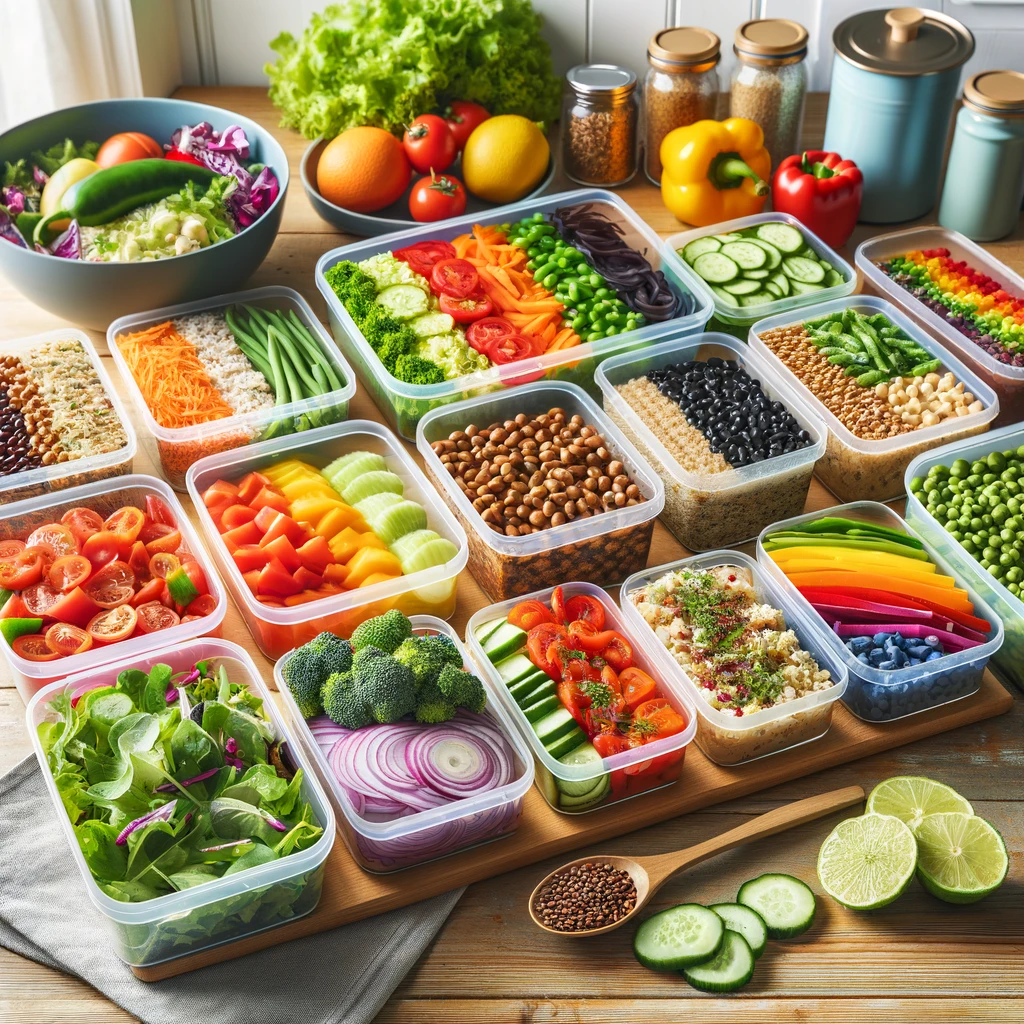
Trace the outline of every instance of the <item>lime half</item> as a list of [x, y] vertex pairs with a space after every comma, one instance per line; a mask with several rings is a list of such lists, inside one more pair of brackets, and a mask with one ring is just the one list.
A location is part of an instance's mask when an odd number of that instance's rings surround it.
[[826, 892], [841, 904], [851, 909], [866, 910], [882, 907], [892, 902], [904, 891], [913, 876], [917, 860], [917, 845], [912, 831], [902, 820], [893, 816], [870, 813], [840, 822], [824, 842], [819, 853], [817, 868], [819, 879]]
[[927, 815], [945, 812], [961, 812], [968, 815], [974, 814], [970, 803], [955, 790], [944, 784], [925, 777], [902, 776], [888, 779], [880, 783], [871, 791], [866, 804], [866, 812], [898, 817], [915, 831], [923, 818]]
[[933, 813], [924, 818], [916, 831], [919, 849], [918, 875], [925, 888], [938, 898], [950, 903], [970, 903], [981, 899], [999, 887], [1008, 872], [1008, 858], [1004, 842], [998, 831], [984, 819], [960, 812]]

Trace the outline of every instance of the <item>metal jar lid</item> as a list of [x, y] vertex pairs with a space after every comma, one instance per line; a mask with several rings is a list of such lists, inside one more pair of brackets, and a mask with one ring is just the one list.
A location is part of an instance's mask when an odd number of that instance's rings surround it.
[[690, 70], [694, 67], [718, 62], [720, 58], [720, 39], [714, 32], [700, 27], [675, 27], [661, 30], [652, 37], [648, 46], [648, 58], [651, 65], [661, 70], [676, 71]]
[[578, 94], [608, 98], [615, 101], [625, 99], [636, 89], [637, 75], [626, 67], [608, 64], [584, 64], [572, 67], [566, 73], [566, 82]]
[[833, 33], [833, 43], [837, 54], [852, 65], [871, 72], [902, 77], [920, 76], [944, 72], [959, 67], [970, 58], [974, 50], [974, 37], [966, 27], [948, 15], [929, 10], [909, 7], [893, 9], [879, 9], [864, 11], [852, 16], [839, 24]]
[[1014, 71], [1004, 70], [980, 72], [971, 77], [964, 86], [964, 105], [983, 114], [999, 117], [1024, 117], [1024, 73]]
[[801, 56], [806, 53], [808, 38], [808, 31], [797, 22], [788, 19], [770, 18], [749, 20], [738, 27], [734, 37], [734, 50], [740, 57], [752, 57], [765, 62]]

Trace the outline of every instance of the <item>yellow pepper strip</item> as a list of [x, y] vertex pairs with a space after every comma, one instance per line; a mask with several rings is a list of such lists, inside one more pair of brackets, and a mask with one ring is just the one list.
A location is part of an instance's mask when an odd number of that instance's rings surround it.
[[942, 588], [925, 585], [916, 581], [906, 580], [881, 574], [818, 570], [814, 571], [787, 573], [788, 578], [797, 588], [812, 587], [855, 587], [883, 591], [912, 597], [920, 597], [951, 610], [973, 613], [973, 605], [968, 598], [967, 591], [959, 588]]
[[862, 550], [833, 546], [800, 546], [771, 552], [770, 555], [777, 564], [784, 566], [792, 562], [807, 560], [839, 562], [850, 568], [871, 566], [888, 568], [895, 572], [937, 573], [937, 566], [932, 562], [909, 558], [888, 552]]
[[905, 570], [894, 571], [883, 565], [858, 564], [836, 560], [821, 560], [808, 558], [788, 562], [780, 566], [787, 576], [794, 573], [816, 571], [839, 571], [854, 574], [889, 574], [898, 579], [917, 582], [936, 588], [949, 589], [955, 587], [955, 580], [950, 576]]
[[663, 201], [670, 211], [681, 221], [702, 227], [760, 212], [768, 196], [771, 159], [764, 145], [763, 131], [756, 122], [742, 118], [730, 118], [724, 121], [703, 120], [673, 130], [664, 137], [660, 150], [663, 167], [661, 183]]

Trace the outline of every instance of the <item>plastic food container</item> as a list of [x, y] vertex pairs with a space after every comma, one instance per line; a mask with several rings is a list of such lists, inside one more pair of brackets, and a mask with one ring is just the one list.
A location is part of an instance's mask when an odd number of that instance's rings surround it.
[[[325, 861], [335, 841], [334, 813], [305, 755], [280, 716], [250, 656], [236, 644], [207, 638], [172, 644], [104, 666], [100, 672], [90, 671], [74, 675], [40, 691], [27, 707], [26, 721], [46, 788], [91, 902], [106, 920], [114, 952], [132, 967], [147, 967], [233, 941], [297, 919], [313, 911], [320, 899]], [[37, 726], [52, 717], [46, 705], [60, 694], [71, 693], [84, 684], [112, 685], [121, 671], [128, 669], [148, 670], [154, 664], [165, 663], [176, 672], [188, 670], [197, 661], [209, 659], [229, 667], [232, 680], [242, 681], [263, 699], [263, 705], [289, 761], [304, 772], [302, 799], [308, 801], [324, 833], [313, 846], [261, 866], [222, 877], [215, 881], [139, 903], [120, 902], [102, 892], [90, 873], [38, 739]]]
[[0, 357], [8, 354], [21, 357], [29, 350], [51, 342], [73, 340], [81, 343], [126, 435], [126, 442], [123, 447], [113, 452], [46, 466], [0, 477], [0, 505], [45, 495], [59, 490], [130, 473], [137, 448], [136, 435], [125, 409], [111, 381], [91, 340], [82, 330], [67, 328], [0, 343]]
[[[904, 493], [903, 474], [910, 461], [922, 452], [949, 442], [987, 431], [999, 412], [998, 397], [983, 380], [889, 302], [876, 297], [859, 295], [848, 299], [840, 299], [802, 310], [798, 317], [786, 314], [759, 321], [749, 331], [750, 345], [821, 419], [828, 430], [826, 452], [816, 466], [816, 475], [841, 500], [864, 498], [882, 501], [895, 499]], [[984, 406], [981, 412], [882, 440], [869, 440], [856, 437], [762, 341], [760, 336], [769, 330], [815, 319], [845, 309], [852, 309], [866, 315], [881, 313], [929, 352], [942, 359], [943, 368], [952, 372]]]
[[[200, 522], [200, 529], [232, 597], [259, 649], [273, 661], [325, 630], [348, 637], [359, 623], [396, 607], [407, 615], [429, 614], [448, 619], [455, 611], [457, 578], [468, 558], [466, 535], [398, 440], [384, 427], [371, 421], [354, 420], [262, 442], [203, 458], [189, 469], [186, 483]], [[203, 491], [218, 479], [236, 480], [275, 461], [296, 457], [322, 467], [335, 459], [353, 451], [368, 451], [384, 456], [391, 470], [403, 479], [405, 497], [421, 504], [427, 512], [428, 527], [453, 543], [459, 551], [449, 562], [406, 576], [291, 607], [272, 607], [259, 602], [249, 589], [223, 542], [201, 498]]]
[[[604, 590], [587, 583], [561, 583], [566, 601], [576, 594], [588, 595], [600, 601], [605, 608], [606, 628], [621, 632], [633, 647], [633, 663], [655, 679], [663, 695], [688, 723], [683, 732], [588, 764], [568, 765], [550, 755], [476, 639], [476, 630], [484, 623], [507, 615], [521, 599], [536, 599], [548, 604], [554, 587], [481, 609], [469, 621], [466, 632], [467, 642], [475, 659], [483, 669], [492, 690], [498, 692], [503, 705], [532, 752], [537, 770], [536, 785], [553, 810], [566, 814], [587, 813], [675, 783], [680, 776], [687, 747], [698, 727], [691, 701], [678, 684], [674, 675], [661, 670], [646, 652], [631, 624]], [[602, 776], [608, 779], [608, 798], [597, 804], [588, 802], [585, 812], [573, 811], [571, 801], [601, 785]]]
[[519, 825], [524, 797], [535, 778], [530, 754], [501, 704], [494, 697], [494, 685], [469, 655], [454, 629], [446, 623], [430, 615], [416, 615], [410, 618], [415, 635], [446, 635], [456, 644], [468, 669], [479, 674], [488, 692], [488, 705], [484, 714], [496, 723], [515, 753], [517, 777], [505, 786], [474, 797], [455, 800], [448, 804], [391, 820], [376, 820], [358, 811], [339, 782], [301, 714], [283, 677], [284, 667], [294, 652], [290, 652], [277, 662], [274, 672], [275, 682], [306, 756], [313, 763], [333, 808], [338, 829], [353, 859], [366, 871], [383, 874], [435, 860], [511, 835]]
[[709, 326], [715, 330], [721, 329], [745, 340], [748, 327], [759, 320], [835, 299], [853, 293], [857, 283], [856, 271], [843, 258], [796, 218], [786, 213], [771, 212], [753, 215], [679, 233], [671, 236], [662, 243], [666, 252], [674, 253], [681, 264], [686, 265], [678, 251], [694, 240], [714, 234], [724, 234], [767, 223], [777, 223], [789, 225], [802, 233], [808, 245], [838, 273], [845, 279], [842, 284], [803, 294], [792, 294], [772, 302], [749, 308], [727, 301], [718, 292], [712, 293], [714, 314]]
[[866, 240], [856, 250], [854, 262], [871, 288], [888, 299], [939, 339], [941, 343], [993, 390], [999, 399], [999, 414], [994, 425], [998, 426], [1019, 421], [1024, 414], [1024, 368], [1005, 364], [989, 354], [950, 324], [945, 317], [933, 311], [882, 272], [876, 264], [895, 256], [918, 250], [948, 248], [954, 261], [965, 261], [972, 267], [996, 280], [1012, 295], [1024, 299], [1024, 279], [986, 250], [958, 232], [938, 226], [928, 226], [895, 232]]
[[[664, 506], [664, 484], [628, 440], [582, 389], [570, 383], [538, 382], [495, 395], [486, 395], [434, 410], [421, 418], [417, 431], [417, 446], [432, 480], [468, 536], [471, 574], [492, 600], [502, 600], [576, 578], [603, 586], [617, 583], [646, 564], [656, 518]], [[636, 482], [645, 500], [638, 505], [625, 507], [524, 536], [508, 537], [491, 529], [443, 467], [430, 445], [471, 424], [485, 425], [510, 419], [521, 413], [542, 414], [553, 408], [562, 408], [569, 417], [578, 414], [603, 435], [612, 454], [625, 465], [626, 473]]]
[[387, 372], [324, 277], [328, 269], [345, 260], [358, 261], [426, 239], [450, 240], [469, 231], [482, 219], [478, 213], [333, 249], [322, 256], [316, 266], [316, 284], [326, 299], [332, 331], [340, 346], [353, 362], [358, 375], [391, 426], [406, 440], [415, 440], [417, 420], [438, 406], [544, 377], [569, 380], [593, 391], [593, 372], [598, 361], [608, 355], [638, 347], [667, 334], [685, 334], [700, 331], [713, 312], [709, 291], [675, 254], [664, 250], [660, 239], [628, 205], [609, 191], [585, 189], [529, 200], [490, 211], [483, 221], [489, 224], [513, 222], [535, 212], [550, 213], [563, 206], [592, 202], [624, 229], [626, 242], [644, 253], [655, 269], [662, 269], [673, 288], [693, 296], [694, 312], [667, 322], [651, 323], [635, 331], [470, 374], [433, 385], [413, 385], [398, 380]]
[[946, 560], [958, 578], [968, 580], [1002, 623], [1005, 641], [992, 656], [995, 664], [1019, 686], [1024, 686], [1024, 602], [1012, 594], [1003, 583], [990, 575], [927, 511], [917, 496], [910, 492], [910, 481], [918, 476], [925, 477], [934, 465], [950, 466], [956, 459], [977, 460], [994, 451], [1002, 451], [1024, 445], [1024, 426], [1015, 424], [987, 434], [983, 438], [963, 440], [922, 454], [911, 463], [906, 472], [906, 518], [932, 550]]
[[[272, 424], [315, 412], [330, 423], [347, 419], [349, 403], [356, 390], [355, 375], [302, 296], [294, 289], [273, 285], [253, 290], [228, 294], [122, 317], [112, 322], [107, 331], [108, 348], [142, 421], [147, 429], [146, 442], [153, 464], [159, 464], [166, 479], [176, 490], [184, 492], [186, 473], [190, 465], [200, 458], [239, 447], [259, 439], [262, 431]], [[116, 338], [173, 319], [199, 313], [223, 311], [228, 306], [244, 303], [263, 309], [294, 311], [317, 341], [344, 386], [339, 391], [293, 403], [180, 428], [163, 427], [156, 421], [116, 343]]]
[[[848, 674], [841, 661], [824, 642], [792, 598], [749, 556], [734, 550], [719, 550], [669, 563], [631, 576], [622, 586], [620, 601], [625, 617], [661, 668], [662, 678], [680, 679], [688, 697], [698, 710], [696, 745], [713, 762], [729, 766], [742, 764], [814, 741], [824, 735], [830, 728], [835, 701], [846, 691]], [[722, 565], [734, 565], [750, 571], [758, 598], [784, 613], [787, 626], [795, 631], [803, 649], [812, 654], [820, 667], [829, 671], [836, 683], [830, 688], [738, 718], [714, 708], [705, 700], [700, 690], [655, 634], [632, 602], [630, 595], [670, 573], [682, 569], [709, 569]]]
[[211, 595], [216, 599], [216, 606], [210, 615], [152, 633], [135, 636], [115, 644], [93, 647], [83, 653], [49, 661], [32, 661], [17, 655], [4, 640], [0, 645], [20, 696], [27, 702], [36, 691], [69, 675], [94, 671], [114, 661], [139, 656], [155, 649], [174, 646], [208, 634], [217, 635], [227, 609], [227, 599], [221, 583], [182, 505], [167, 485], [151, 476], [131, 475], [107, 481], [102, 480], [48, 496], [30, 499], [7, 506], [0, 522], [0, 539], [23, 538], [36, 527], [60, 519], [64, 512], [77, 506], [88, 506], [105, 518], [122, 506], [132, 504], [143, 507], [147, 494], [160, 498], [174, 515], [182, 539], [181, 548], [193, 554], [203, 569]]
[[[765, 573], [773, 577], [823, 637], [829, 648], [849, 671], [849, 684], [842, 701], [857, 717], [870, 722], [889, 722], [970, 696], [979, 690], [987, 661], [1002, 644], [1003, 630], [1001, 623], [974, 587], [971, 579], [945, 560], [939, 551], [887, 506], [872, 501], [862, 501], [834, 507], [784, 521], [766, 529], [758, 539], [757, 558]], [[991, 639], [980, 646], [947, 655], [935, 661], [932, 668], [920, 665], [887, 671], [866, 666], [849, 652], [842, 641], [785, 576], [762, 546], [767, 534], [785, 530], [827, 516], [833, 516], [864, 520], [893, 529], [900, 529], [923, 541], [927, 552], [942, 572], [956, 577], [967, 590], [977, 616], [988, 620], [994, 627]]]
[[[601, 363], [594, 377], [603, 394], [605, 411], [653, 467], [665, 486], [665, 506], [660, 518], [681, 543], [693, 552], [749, 541], [770, 523], [802, 512], [816, 462], [826, 450], [826, 429], [818, 418], [806, 412], [792, 390], [778, 378], [777, 372], [754, 350], [732, 337], [718, 332], [672, 340], [642, 350], [613, 356]], [[703, 474], [685, 470], [618, 391], [617, 386], [666, 366], [693, 360], [705, 361], [714, 357], [736, 361], [761, 383], [767, 396], [782, 402], [811, 437], [811, 443], [801, 450], [720, 473]]]

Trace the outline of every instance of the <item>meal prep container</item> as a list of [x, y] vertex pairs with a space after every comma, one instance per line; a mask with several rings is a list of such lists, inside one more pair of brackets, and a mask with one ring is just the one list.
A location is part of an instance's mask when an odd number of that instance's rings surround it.
[[[399, 441], [384, 427], [372, 421], [353, 420], [246, 446], [198, 460], [187, 472], [187, 486], [198, 516], [203, 537], [258, 648], [273, 661], [325, 630], [347, 637], [362, 622], [396, 607], [407, 615], [426, 613], [448, 619], [455, 611], [457, 577], [466, 564], [468, 553], [465, 534]], [[202, 501], [202, 493], [218, 479], [236, 480], [271, 463], [288, 458], [304, 459], [322, 467], [337, 458], [354, 451], [369, 451], [386, 457], [390, 470], [402, 478], [405, 497], [419, 503], [427, 511], [428, 527], [457, 546], [457, 554], [447, 563], [395, 579], [290, 607], [272, 607], [258, 601], [245, 582]]]
[[[316, 412], [333, 423], [347, 419], [350, 401], [356, 390], [355, 375], [303, 297], [293, 289], [272, 284], [262, 288], [229, 294], [122, 317], [111, 323], [107, 331], [108, 348], [147, 432], [146, 443], [154, 465], [159, 464], [167, 481], [178, 491], [184, 491], [186, 472], [191, 464], [203, 457], [237, 448], [259, 439], [261, 431], [272, 424]], [[262, 309], [293, 310], [315, 338], [343, 384], [342, 389], [313, 398], [182, 428], [166, 428], [157, 423], [116, 342], [118, 335], [132, 333], [169, 320], [194, 314], [221, 311], [230, 306], [243, 303]]]
[[869, 286], [923, 326], [995, 392], [999, 400], [999, 413], [994, 426], [1018, 422], [1024, 415], [1024, 368], [1002, 363], [953, 327], [944, 316], [933, 311], [881, 271], [877, 264], [891, 257], [913, 251], [947, 247], [954, 261], [963, 261], [997, 281], [1011, 294], [1024, 299], [1024, 279], [986, 250], [956, 231], [933, 225], [894, 232], [866, 240], [856, 249], [855, 262]]
[[[826, 450], [826, 431], [823, 422], [806, 412], [790, 388], [779, 379], [777, 372], [754, 350], [728, 334], [708, 333], [674, 340], [604, 360], [594, 376], [603, 394], [605, 412], [634, 444], [662, 480], [665, 488], [665, 506], [660, 518], [665, 526], [691, 551], [701, 551], [751, 540], [765, 525], [802, 512], [816, 462]], [[714, 357], [735, 361], [761, 383], [766, 394], [784, 404], [811, 437], [811, 443], [801, 450], [723, 472], [704, 474], [685, 470], [618, 391], [617, 386], [658, 369], [690, 360], [705, 361]]]
[[[86, 671], [50, 685], [36, 695], [27, 708], [26, 721], [46, 788], [91, 902], [105, 918], [115, 954], [132, 967], [149, 967], [178, 957], [203, 951], [297, 919], [313, 911], [320, 899], [325, 862], [335, 840], [334, 813], [306, 757], [277, 710], [248, 652], [233, 643], [207, 638], [172, 644], [104, 666], [100, 672]], [[120, 902], [103, 892], [91, 875], [51, 773], [37, 731], [42, 722], [53, 719], [47, 704], [60, 695], [114, 684], [119, 672], [129, 669], [147, 670], [156, 663], [168, 664], [174, 672], [187, 671], [199, 660], [210, 660], [230, 667], [232, 681], [242, 681], [263, 700], [263, 706], [293, 766], [303, 769], [302, 799], [309, 802], [324, 834], [311, 847], [263, 865], [223, 877], [218, 880], [139, 903]], [[286, 921], [281, 916], [284, 905], [293, 909]]]
[[334, 810], [337, 828], [354, 860], [367, 872], [386, 873], [433, 861], [511, 835], [519, 825], [524, 797], [535, 778], [531, 755], [500, 703], [494, 699], [494, 686], [469, 655], [454, 629], [445, 622], [430, 615], [417, 615], [410, 617], [415, 635], [443, 635], [455, 642], [469, 670], [479, 674], [487, 690], [488, 704], [485, 713], [499, 728], [516, 755], [516, 779], [498, 789], [410, 815], [378, 821], [358, 812], [330, 767], [326, 755], [317, 744], [284, 679], [284, 667], [295, 652], [289, 652], [275, 664], [274, 680], [305, 754], [313, 764]]
[[726, 301], [716, 293], [711, 292], [715, 312], [709, 326], [715, 330], [721, 329], [742, 339], [746, 338], [748, 327], [759, 320], [852, 294], [857, 284], [857, 276], [854, 268], [799, 220], [787, 213], [770, 212], [753, 215], [679, 233], [671, 236], [662, 243], [666, 251], [675, 255], [679, 262], [686, 266], [678, 251], [694, 240], [713, 234], [724, 234], [767, 223], [782, 223], [800, 231], [809, 246], [837, 272], [845, 279], [842, 284], [804, 294], [794, 294], [754, 307], [745, 307]]
[[59, 494], [30, 499], [7, 506], [0, 521], [0, 539], [23, 538], [33, 529], [48, 522], [59, 521], [64, 512], [77, 506], [88, 506], [105, 518], [122, 506], [132, 503], [142, 508], [148, 494], [161, 499], [173, 514], [182, 539], [181, 548], [193, 554], [202, 567], [211, 594], [217, 603], [209, 615], [162, 630], [129, 638], [118, 643], [93, 647], [83, 653], [48, 661], [32, 661], [17, 655], [5, 640], [0, 645], [19, 694], [27, 702], [36, 691], [66, 676], [94, 671], [112, 662], [142, 655], [157, 648], [171, 647], [208, 634], [217, 635], [227, 609], [227, 600], [223, 587], [185, 510], [172, 491], [159, 479], [142, 475], [129, 475], [108, 481], [103, 480], [63, 491]]
[[[522, 600], [535, 599], [549, 605], [553, 587], [486, 607], [474, 614], [467, 625], [466, 638], [475, 659], [482, 668], [492, 691], [498, 692], [503, 705], [532, 752], [536, 764], [538, 789], [553, 809], [564, 814], [587, 813], [675, 783], [681, 773], [686, 750], [698, 727], [691, 701], [672, 676], [659, 670], [638, 641], [635, 630], [605, 590], [588, 583], [572, 582], [561, 584], [566, 601], [575, 595], [587, 595], [600, 601], [605, 608], [606, 628], [621, 632], [633, 647], [633, 663], [656, 680], [664, 696], [688, 724], [682, 732], [588, 764], [570, 765], [551, 757], [476, 638], [476, 630], [484, 623], [506, 615]], [[606, 800], [581, 812], [562, 805], [560, 798], [564, 790], [570, 795], [585, 792], [603, 776], [607, 777], [611, 785]]]
[[[664, 484], [629, 441], [581, 388], [571, 383], [537, 382], [509, 391], [477, 397], [433, 410], [420, 420], [417, 430], [417, 446], [429, 476], [468, 536], [470, 573], [491, 599], [499, 601], [576, 578], [600, 585], [616, 584], [646, 564], [654, 526], [664, 504]], [[540, 415], [553, 408], [562, 408], [568, 417], [578, 414], [604, 437], [611, 453], [622, 463], [646, 500], [636, 506], [628, 506], [524, 536], [509, 537], [491, 529], [445, 469], [430, 445], [473, 423], [481, 425], [512, 419], [520, 413]]]
[[[750, 328], [749, 341], [751, 346], [822, 420], [828, 431], [826, 451], [816, 467], [816, 475], [841, 501], [862, 498], [885, 501], [900, 497], [904, 492], [903, 474], [910, 461], [920, 453], [951, 441], [986, 431], [999, 413], [998, 398], [991, 388], [955, 356], [946, 351], [934, 338], [906, 317], [888, 301], [871, 296], [859, 295], [807, 308], [797, 317], [787, 314], [760, 321]], [[854, 435], [764, 343], [759, 336], [769, 330], [815, 319], [845, 309], [851, 309], [868, 316], [881, 313], [930, 353], [942, 359], [943, 368], [952, 372], [984, 406], [981, 412], [881, 440], [861, 439]]]
[[[758, 539], [757, 558], [765, 573], [772, 576], [825, 640], [829, 648], [849, 671], [849, 683], [842, 701], [857, 717], [870, 722], [890, 722], [970, 696], [979, 690], [987, 661], [1002, 644], [1003, 626], [975, 588], [970, 577], [945, 560], [941, 553], [887, 506], [871, 501], [859, 501], [811, 513], [778, 523], [766, 529]], [[924, 542], [926, 551], [942, 572], [955, 577], [966, 589], [975, 609], [974, 614], [991, 622], [994, 627], [991, 639], [980, 646], [948, 654], [928, 665], [908, 665], [901, 669], [887, 671], [864, 665], [851, 653], [825, 620], [811, 606], [770, 557], [762, 545], [767, 535], [789, 529], [828, 516], [846, 517], [904, 531]], [[865, 627], [865, 636], [873, 628], [868, 623]]]
[[0, 357], [7, 355], [23, 356], [27, 351], [50, 342], [73, 340], [80, 342], [126, 435], [126, 442], [123, 447], [113, 452], [46, 466], [0, 477], [0, 505], [40, 496], [63, 489], [130, 473], [137, 448], [136, 435], [125, 409], [111, 381], [91, 340], [83, 331], [71, 328], [47, 332], [20, 339], [0, 343]]
[[967, 439], [921, 454], [911, 463], [906, 472], [907, 497], [905, 514], [908, 522], [916, 529], [923, 540], [950, 565], [957, 577], [968, 580], [999, 619], [1004, 629], [1004, 642], [992, 656], [995, 664], [1019, 686], [1024, 687], [1024, 602], [1009, 591], [1003, 583], [993, 577], [932, 517], [918, 497], [910, 491], [910, 482], [917, 476], [926, 477], [933, 466], [940, 465], [950, 466], [958, 458], [974, 461], [983, 458], [991, 452], [1015, 448], [1024, 444], [1024, 425], [1014, 424], [992, 432], [979, 439]]
[[[625, 617], [662, 670], [661, 678], [680, 679], [688, 697], [698, 711], [696, 745], [713, 762], [728, 766], [743, 764], [811, 742], [823, 736], [830, 727], [835, 703], [847, 688], [848, 672], [830, 646], [826, 645], [799, 606], [753, 559], [739, 551], [718, 550], [649, 569], [631, 576], [621, 587], [620, 601]], [[820, 668], [827, 669], [836, 683], [828, 689], [811, 693], [795, 700], [740, 717], [730, 715], [711, 706], [685, 670], [658, 639], [631, 600], [630, 595], [670, 573], [682, 569], [710, 569], [722, 565], [736, 566], [750, 571], [758, 598], [784, 613], [787, 627], [795, 631], [803, 649], [813, 655]]]
[[316, 266], [316, 284], [326, 299], [333, 336], [355, 365], [358, 375], [391, 426], [406, 440], [415, 440], [417, 421], [426, 413], [442, 405], [545, 377], [571, 381], [594, 391], [592, 381], [595, 364], [608, 355], [638, 347], [669, 334], [686, 334], [700, 331], [712, 313], [712, 302], [708, 290], [675, 254], [665, 251], [657, 234], [619, 197], [604, 190], [584, 189], [526, 201], [494, 209], [482, 221], [488, 224], [513, 222], [535, 212], [550, 213], [562, 206], [592, 202], [625, 230], [624, 241], [645, 254], [655, 269], [661, 269], [673, 288], [693, 296], [694, 312], [667, 322], [650, 323], [637, 331], [483, 370], [437, 384], [415, 385], [400, 381], [387, 372], [324, 277], [329, 268], [347, 259], [357, 263], [374, 255], [429, 239], [450, 240], [471, 230], [482, 219], [476, 213], [330, 250], [321, 257]]

